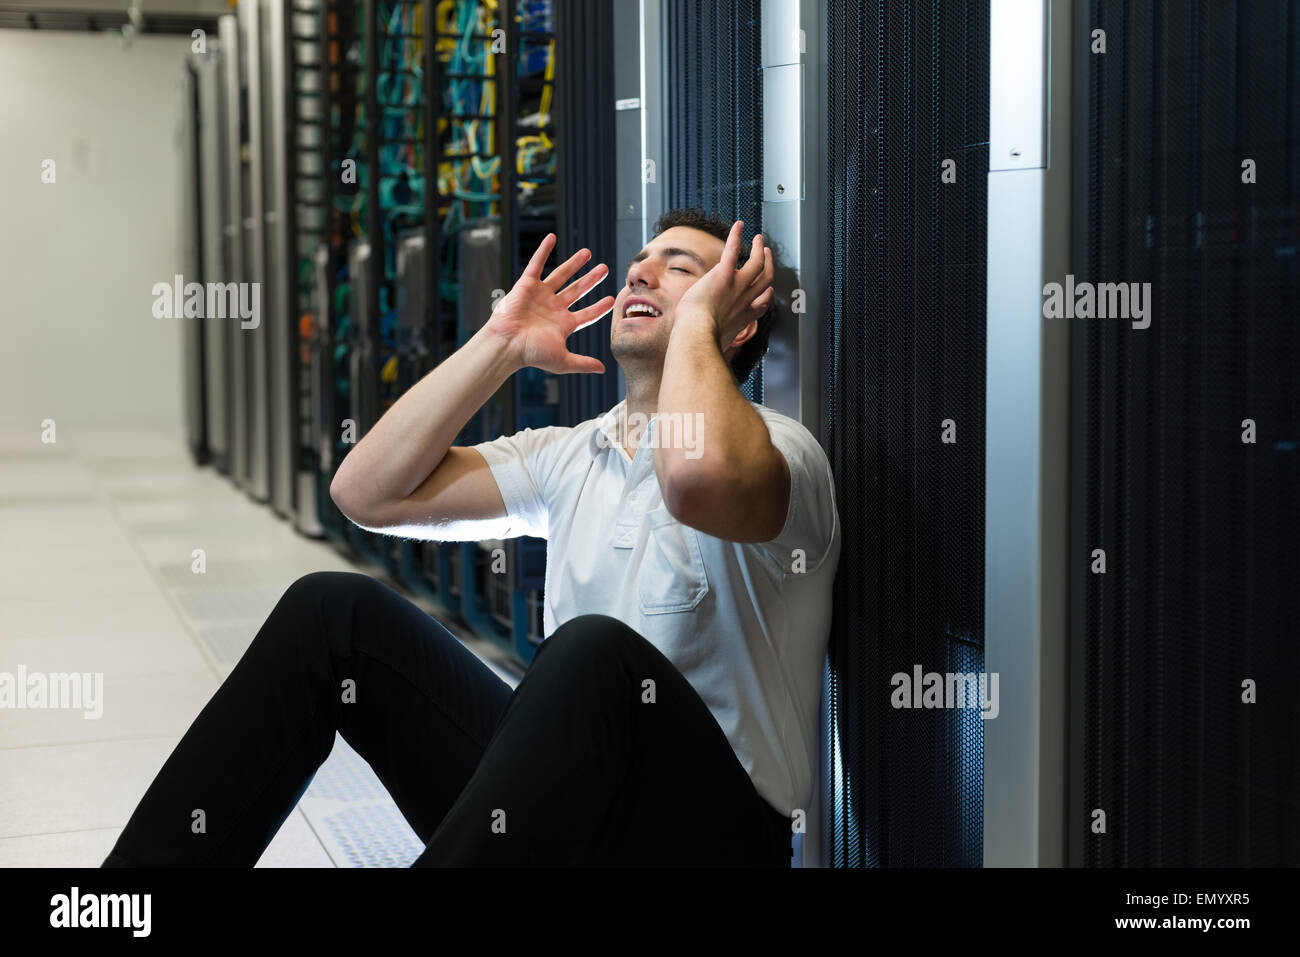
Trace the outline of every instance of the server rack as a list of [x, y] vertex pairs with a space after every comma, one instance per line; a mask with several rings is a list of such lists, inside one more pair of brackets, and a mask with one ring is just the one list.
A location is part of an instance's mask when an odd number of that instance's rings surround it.
[[[979, 866], [983, 859], [983, 723], [977, 710], [918, 711], [894, 709], [878, 690], [919, 662], [926, 671], [968, 674], [984, 671], [984, 489], [989, 3], [974, 2], [919, 9], [880, 1], [858, 12], [833, 10], [825, 34], [830, 154], [825, 214], [834, 225], [825, 246], [830, 311], [823, 338], [825, 440], [835, 473], [843, 536], [827, 677], [828, 725], [823, 766], [828, 792], [821, 850], [827, 864]], [[939, 175], [945, 159], [954, 161], [959, 188], [948, 188]], [[943, 442], [946, 419], [958, 429], [956, 443]]]
[[[399, 284], [411, 297], [411, 339], [415, 365], [411, 370], [416, 379], [433, 368], [454, 349], [453, 334], [442, 306], [442, 274], [440, 266], [441, 233], [440, 168], [442, 115], [444, 110], [439, 28], [435, 14], [438, 4], [433, 0], [426, 0], [420, 9], [422, 26], [425, 32], [421, 70], [425, 110], [422, 126], [422, 151], [425, 206], [422, 229], [411, 231], [409, 242], [399, 252]], [[442, 553], [447, 550], [437, 542], [416, 542], [409, 545], [403, 556], [403, 581], [412, 589], [442, 601], [449, 578], [439, 571], [447, 565]]]
[[286, 246], [291, 351], [287, 361], [294, 428], [289, 447], [295, 528], [313, 538], [325, 534], [320, 516], [319, 481], [323, 427], [321, 404], [324, 391], [320, 371], [321, 332], [329, 313], [322, 315], [316, 295], [317, 274], [315, 256], [325, 238], [326, 204], [322, 132], [328, 115], [324, 108], [326, 89], [323, 52], [324, 28], [322, 7], [318, 0], [284, 0], [284, 15], [290, 27], [284, 34], [287, 94], [284, 150], [289, 177], [284, 225]]
[[[223, 55], [214, 28], [207, 54], [192, 56], [190, 62], [197, 82], [200, 168], [201, 264], [199, 276], [204, 283], [228, 281], [224, 228], [227, 212], [226, 179], [225, 120], [222, 108]], [[232, 390], [228, 387], [231, 374], [229, 320], [206, 316], [203, 321], [206, 438], [213, 465], [224, 474], [230, 471]]]
[[[353, 139], [348, 152], [356, 164], [358, 190], [352, 208], [354, 229], [346, 248], [346, 266], [349, 290], [347, 312], [341, 317], [346, 360], [338, 369], [345, 369], [348, 386], [348, 418], [353, 431], [345, 448], [350, 450], [377, 420], [375, 391], [377, 387], [376, 348], [373, 329], [380, 304], [375, 249], [378, 238], [378, 172], [376, 160], [379, 113], [377, 104], [378, 26], [376, 0], [358, 0], [352, 49], [359, 53]], [[384, 538], [348, 522], [343, 527], [344, 539], [357, 553], [378, 564], [384, 561]]]
[[[397, 86], [419, 92], [417, 0], [365, 0], [359, 3], [326, 6], [327, 74], [332, 93], [328, 149], [343, 151], [326, 156], [330, 193], [333, 218], [324, 282], [316, 283], [329, 291], [327, 307], [331, 317], [320, 332], [322, 347], [328, 341], [331, 388], [319, 387], [321, 403], [331, 391], [334, 411], [346, 411], [334, 449], [316, 484], [331, 515], [323, 524], [326, 530], [361, 554], [384, 565], [391, 575], [402, 577], [407, 546], [395, 539], [356, 528], [326, 503], [329, 480], [346, 450], [363, 436], [397, 397], [397, 360], [393, 340], [395, 284], [395, 217], [418, 221], [418, 205], [405, 202], [422, 191], [422, 175], [396, 189], [386, 171], [394, 149], [415, 145], [421, 99], [399, 104], [389, 94]], [[394, 136], [390, 131], [393, 111], [417, 117]], [[343, 161], [355, 163], [356, 183], [343, 181]], [[318, 355], [316, 382], [327, 372]]]
[[[683, 0], [661, 0], [666, 58], [663, 67], [666, 127], [664, 141], [665, 200], [668, 208], [700, 206], [725, 218], [744, 220], [744, 244], [750, 243], [754, 235], [764, 230], [763, 167], [764, 72], [761, 67], [763, 0], [723, 0], [707, 4]], [[759, 363], [742, 389], [747, 398], [762, 403], [763, 362]]]
[[322, 200], [325, 212], [325, 241], [316, 253], [316, 318], [312, 348], [315, 419], [319, 427], [319, 471], [316, 485], [319, 522], [331, 539], [347, 542], [349, 524], [329, 497], [329, 486], [351, 438], [355, 442], [355, 423], [347, 423], [351, 408], [348, 356], [352, 321], [349, 314], [352, 303], [348, 265], [348, 241], [354, 233], [353, 214], [359, 212], [360, 176], [355, 148], [358, 104], [363, 79], [355, 0], [324, 0], [320, 55], [324, 71], [322, 90]]
[[[550, 77], [527, 77], [548, 68], [551, 61], [535, 55], [536, 44], [550, 41], [546, 26], [550, 3], [488, 5], [463, 1], [450, 5], [426, 4], [424, 163], [427, 201], [422, 240], [406, 235], [399, 288], [423, 300], [426, 320], [407, 367], [414, 371], [422, 361], [426, 370], [462, 346], [487, 317], [493, 290], [504, 290], [513, 283], [503, 264], [507, 254], [517, 262], [519, 242], [537, 241], [554, 226], [545, 216], [514, 215], [507, 228], [508, 210], [518, 208], [513, 194], [522, 188], [533, 200], [540, 186], [538, 144], [553, 132], [549, 123], [523, 124], [513, 116], [520, 82], [537, 98], [550, 83]], [[496, 543], [422, 543], [403, 547], [402, 572], [411, 586], [434, 596], [445, 608], [512, 651], [525, 646], [524, 661], [540, 637], [540, 575], [534, 558], [515, 559], [519, 541]], [[537, 375], [524, 374], [530, 385], [520, 391], [511, 380], [465, 425], [455, 444], [471, 445], [539, 420], [530, 400], [554, 407], [555, 387], [536, 386]], [[406, 270], [423, 261], [428, 284], [412, 282]], [[531, 600], [515, 598], [519, 582], [535, 583]], [[512, 149], [525, 124], [524, 150]], [[533, 635], [521, 644], [514, 631]], [[536, 212], [539, 204], [528, 202], [526, 212]]]
[[[239, 23], [234, 13], [219, 17], [219, 37], [221, 50], [223, 137], [225, 176], [224, 256], [226, 282], [244, 282], [249, 280], [245, 266], [244, 220], [246, 204], [246, 190], [242, 156], [244, 112], [240, 62], [242, 57]], [[228, 389], [231, 397], [229, 475], [237, 485], [244, 486], [247, 481], [250, 453], [248, 426], [248, 360], [247, 341], [239, 321], [227, 321], [224, 326], [229, 366]]]
[[[571, 0], [555, 7], [555, 27], [556, 260], [563, 261], [584, 246], [592, 250], [591, 263], [606, 263], [611, 271], [605, 293], [613, 293], [624, 280], [618, 240], [619, 217], [640, 198], [640, 175], [633, 176], [633, 191], [626, 204], [620, 205], [620, 150], [609, 146], [618, 142], [619, 126], [637, 120], [638, 108], [616, 109], [616, 61], [624, 60], [635, 70], [639, 45], [633, 42], [637, 30], [614, 31], [616, 8], [607, 0]], [[557, 424], [573, 426], [603, 414], [619, 401], [619, 370], [609, 347], [609, 323], [599, 322], [579, 331], [569, 338], [570, 351], [599, 358], [608, 370], [605, 374], [560, 376]], [[623, 43], [616, 51], [616, 39]]]
[[256, 501], [268, 502], [270, 493], [271, 432], [269, 410], [269, 327], [275, 316], [274, 310], [268, 309], [266, 256], [267, 252], [265, 225], [267, 186], [265, 176], [266, 145], [263, 126], [265, 112], [261, 14], [257, 0], [242, 0], [237, 9], [240, 35], [240, 128], [242, 137], [241, 176], [244, 191], [243, 208], [243, 280], [259, 291], [250, 301], [261, 305], [262, 314], [246, 325], [242, 322], [235, 324], [245, 357], [243, 386], [247, 391], [244, 413], [248, 455], [244, 480], [245, 491]]
[[[638, 31], [614, 31], [615, 7], [606, 0], [572, 0], [554, 6], [555, 230], [557, 237], [555, 259], [562, 262], [584, 245], [592, 251], [591, 263], [606, 263], [610, 270], [609, 283], [588, 294], [594, 299], [616, 290], [623, 280], [619, 242], [620, 152], [616, 147], [619, 121], [636, 117], [636, 111], [616, 110], [616, 58], [623, 55], [634, 68], [639, 44], [627, 43]], [[575, 333], [569, 340], [570, 351], [599, 358], [608, 370], [602, 375], [583, 374], [559, 376], [555, 425], [574, 426], [601, 415], [619, 401], [621, 372], [610, 350], [610, 327], [603, 320]], [[510, 566], [518, 575], [509, 583], [512, 621], [530, 623], [527, 631], [515, 628], [516, 647], [526, 649], [540, 639], [546, 550], [529, 541]], [[627, 46], [615, 49], [620, 37]]]
[[265, 284], [263, 295], [267, 401], [268, 494], [271, 508], [283, 518], [294, 516], [296, 438], [298, 428], [294, 321], [295, 292], [293, 279], [294, 239], [290, 231], [292, 186], [290, 177], [288, 128], [291, 84], [287, 0], [258, 0], [261, 77], [262, 176], [264, 199], [263, 223]]
[[[193, 94], [221, 118], [197, 134], [220, 161], [200, 169], [195, 212], [220, 233], [218, 242], [204, 236], [200, 273], [216, 281], [254, 284], [260, 291], [258, 323], [207, 323], [202, 368], [192, 371], [203, 401], [221, 397], [210, 422], [216, 461], [238, 485], [310, 534], [325, 534], [384, 565], [395, 578], [430, 595], [526, 661], [541, 639], [545, 544], [538, 540], [443, 545], [400, 541], [356, 530], [335, 508], [327, 492], [340, 459], [402, 392], [472, 336], [541, 236], [556, 229], [553, 101], [555, 57], [551, 4], [418, 0], [244, 0], [218, 22], [220, 55], [203, 60], [208, 83], [197, 77]], [[556, 422], [560, 396], [556, 377], [528, 369], [504, 386], [456, 439], [461, 445]]]
[[[511, 88], [503, 51], [493, 52], [492, 44], [509, 23], [504, 7], [481, 7], [476, 3], [457, 3], [455, 24], [436, 24], [439, 47], [446, 52], [448, 69], [442, 69], [442, 57], [438, 59], [439, 104], [445, 111], [447, 139], [436, 143], [439, 198], [447, 198], [447, 212], [442, 221], [437, 256], [440, 287], [438, 300], [452, 334], [449, 350], [461, 347], [470, 336], [460, 258], [466, 247], [461, 234], [478, 232], [486, 240], [492, 222], [500, 220], [507, 162], [497, 120]], [[450, 543], [438, 545], [436, 565], [440, 599], [456, 614], [482, 629], [485, 621], [475, 597], [478, 543]], [[465, 425], [456, 443], [468, 446], [490, 437], [485, 431], [482, 409]], [[494, 269], [493, 288], [505, 288], [506, 279]], [[485, 94], [491, 96], [490, 106], [484, 107]], [[470, 99], [476, 92], [480, 94], [476, 103]], [[481, 184], [487, 191], [469, 188]], [[500, 402], [500, 394], [488, 404]], [[509, 383], [502, 390], [508, 395]]]
[[[492, 614], [503, 603], [493, 594], [507, 587], [512, 570], [516, 542], [486, 541], [458, 543], [455, 553], [454, 582], [460, 615], [479, 633], [499, 639], [510, 624], [507, 607], [505, 616]], [[458, 342], [465, 343], [484, 324], [492, 309], [492, 289], [501, 288], [501, 251], [504, 246], [501, 223], [489, 220], [468, 222], [456, 235]], [[462, 436], [465, 444], [474, 444], [512, 431], [514, 382], [509, 380], [492, 396], [467, 424]], [[493, 554], [498, 558], [494, 571]]]
[[[385, 19], [377, 96], [384, 114], [376, 147], [382, 175], [378, 183], [381, 205], [380, 239], [384, 253], [382, 261], [384, 306], [382, 311], [379, 398], [381, 414], [432, 368], [429, 318], [426, 291], [430, 280], [426, 255], [430, 214], [425, 195], [436, 174], [429, 152], [433, 108], [429, 63], [433, 58], [427, 40], [434, 7], [422, 0], [407, 0], [390, 8]], [[407, 587], [428, 590], [424, 575], [423, 543], [395, 539], [388, 543], [387, 563]]]
[[373, 314], [377, 294], [373, 268], [376, 258], [370, 238], [357, 238], [350, 241], [348, 253], [348, 274], [352, 280], [354, 334], [348, 354], [350, 388], [350, 417], [356, 424], [358, 442], [379, 418], [378, 383], [379, 358], [374, 332], [377, 321]]
[[[502, 289], [508, 289], [520, 275], [521, 266], [548, 232], [557, 232], [553, 108], [555, 97], [556, 38], [552, 2], [501, 0], [502, 22], [506, 25], [503, 61], [499, 67], [501, 98], [496, 118], [500, 148], [500, 242]], [[466, 555], [472, 611], [482, 630], [491, 630], [493, 623], [506, 630], [504, 646], [527, 665], [543, 638], [542, 617], [546, 541], [522, 536], [502, 543], [485, 542]], [[520, 371], [506, 384], [500, 397], [506, 411], [499, 425], [491, 423], [484, 437], [557, 424], [560, 396], [557, 376], [530, 367]], [[498, 547], [503, 551], [505, 572], [494, 572], [491, 559]], [[563, 261], [553, 252], [551, 264]]]
[[[418, 225], [399, 230], [394, 245], [394, 320], [399, 347], [395, 359], [394, 376], [399, 397], [432, 369], [428, 296], [428, 290], [432, 277], [427, 265], [427, 221], [428, 213]], [[398, 544], [399, 578], [409, 588], [427, 595], [435, 591], [425, 573], [426, 567], [425, 548], [433, 543], [402, 540]], [[420, 140], [421, 183], [428, 183], [427, 142]]]
[[[462, 0], [448, 7], [429, 2], [422, 7], [424, 29], [422, 138], [425, 206], [422, 236], [410, 235], [402, 261], [402, 287], [412, 289], [411, 268], [419, 268], [428, 281], [420, 285], [425, 318], [421, 330], [409, 340], [421, 359], [420, 372], [428, 371], [466, 341], [460, 326], [459, 285], [455, 277], [459, 232], [476, 209], [480, 215], [492, 212], [496, 198], [491, 177], [493, 164], [498, 162], [489, 139], [485, 146], [475, 132], [491, 114], [484, 93], [495, 91], [491, 57], [485, 54], [495, 23], [490, 8]], [[472, 547], [461, 543], [424, 542], [406, 546], [402, 555], [402, 569], [409, 586], [431, 595], [454, 616], [464, 618], [464, 567], [472, 562]], [[465, 445], [477, 440], [477, 415], [463, 429], [454, 444]], [[465, 183], [466, 164], [481, 188], [471, 191]], [[415, 372], [417, 359], [413, 353], [410, 368]], [[479, 98], [471, 105], [466, 101], [477, 93]], [[479, 46], [484, 52], [475, 57], [473, 50]]]
[[[398, 292], [397, 252], [402, 235], [419, 227], [425, 216], [425, 170], [423, 128], [427, 118], [426, 91], [423, 83], [425, 34], [422, 0], [392, 0], [373, 4], [367, 15], [373, 19], [374, 58], [368, 61], [367, 103], [373, 105], [372, 138], [368, 140], [368, 163], [373, 173], [368, 184], [369, 232], [373, 255], [369, 264], [372, 287], [367, 296], [367, 320], [361, 332], [369, 344], [371, 368], [366, 373], [366, 393], [374, 420], [366, 423], [367, 430], [423, 372], [421, 338], [417, 330], [400, 323], [396, 303]], [[413, 545], [400, 539], [383, 537], [375, 542], [380, 555], [391, 574], [400, 579], [409, 578], [414, 562]]]
[[[325, 534], [384, 565], [395, 578], [424, 591], [527, 661], [540, 640], [545, 544], [537, 540], [446, 545], [405, 542], [363, 532], [341, 517], [327, 493], [338, 463], [401, 393], [468, 339], [487, 317], [494, 291], [510, 287], [521, 261], [546, 232], [555, 230], [554, 39], [549, 1], [435, 4], [432, 0], [245, 0], [221, 22], [220, 84], [207, 89], [222, 111], [222, 177], [204, 190], [225, 224], [221, 244], [205, 244], [203, 269], [228, 281], [256, 284], [262, 293], [260, 321], [252, 329], [227, 321], [204, 369], [229, 365], [220, 393], [230, 401], [226, 452], [218, 459], [238, 484], [309, 534]], [[507, 432], [556, 422], [560, 396], [556, 377], [528, 369], [508, 383], [456, 440], [467, 445]]]
[[[1300, 204], [1300, 3], [1230, 4], [1087, 1], [1076, 4], [1075, 30], [1094, 44], [1103, 33], [1106, 51], [1081, 56], [1076, 66], [1072, 269], [1076, 283], [1151, 284], [1147, 315], [1064, 319], [1071, 338], [1071, 690], [1068, 862], [1075, 867], [1295, 867], [1300, 861], [1300, 700], [1288, 685], [1300, 671], [1300, 579], [1297, 438], [1300, 428], [1295, 373], [1300, 366]], [[1247, 680], [1258, 685], [1257, 704], [1247, 701]]]
[[[182, 67], [180, 90], [180, 117], [175, 141], [180, 159], [177, 222], [181, 269], [187, 283], [202, 274], [202, 243], [204, 228], [202, 204], [202, 176], [201, 125], [199, 83], [195, 66], [186, 60]], [[184, 422], [187, 442], [191, 455], [197, 464], [204, 464], [210, 457], [206, 405], [207, 394], [206, 375], [207, 363], [204, 325], [187, 319], [182, 326], [181, 340], [183, 381]]]

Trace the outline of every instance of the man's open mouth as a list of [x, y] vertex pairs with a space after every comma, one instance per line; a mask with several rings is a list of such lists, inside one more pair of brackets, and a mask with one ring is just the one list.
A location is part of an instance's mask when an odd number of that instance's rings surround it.
[[639, 302], [635, 302], [624, 307], [623, 318], [626, 320], [656, 318], [661, 317], [662, 313], [656, 308], [647, 303]]

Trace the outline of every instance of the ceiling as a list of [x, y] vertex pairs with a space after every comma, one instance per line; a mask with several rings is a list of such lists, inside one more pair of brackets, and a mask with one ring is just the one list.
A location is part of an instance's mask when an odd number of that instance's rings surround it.
[[[128, 21], [125, 0], [0, 0], [0, 28], [85, 31], [118, 30]], [[216, 17], [233, 9], [230, 0], [137, 0], [142, 15], [141, 32], [187, 34], [196, 27], [208, 24]]]

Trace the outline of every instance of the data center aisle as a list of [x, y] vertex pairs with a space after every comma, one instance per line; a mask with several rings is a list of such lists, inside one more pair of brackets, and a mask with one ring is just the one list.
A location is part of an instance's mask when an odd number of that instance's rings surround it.
[[[43, 444], [39, 427], [0, 427], [0, 674], [88, 674], [102, 674], [102, 717], [87, 718], [84, 709], [0, 708], [0, 866], [97, 866], [111, 847], [152, 777], [244, 650], [286, 587], [301, 575], [318, 570], [377, 571], [358, 566], [327, 544], [307, 539], [212, 469], [194, 467], [179, 431], [58, 424], [53, 444]], [[368, 766], [340, 739], [258, 866], [406, 866], [422, 847]], [[487, 645], [467, 637], [465, 643], [514, 686], [520, 677]], [[207, 571], [194, 571], [199, 548]]]

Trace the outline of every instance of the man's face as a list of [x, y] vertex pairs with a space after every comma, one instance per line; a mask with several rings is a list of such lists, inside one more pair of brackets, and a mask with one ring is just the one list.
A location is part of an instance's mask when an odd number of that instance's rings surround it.
[[611, 326], [611, 352], [627, 374], [646, 369], [661, 370], [678, 302], [689, 288], [719, 261], [725, 246], [724, 241], [703, 231], [684, 226], [665, 229], [648, 243], [628, 266], [626, 282], [616, 297]]

